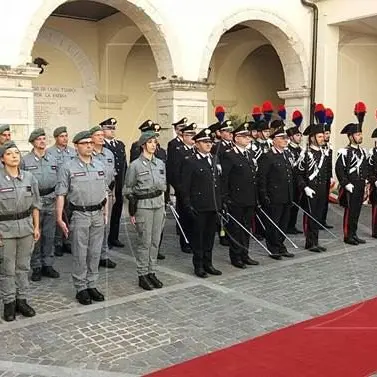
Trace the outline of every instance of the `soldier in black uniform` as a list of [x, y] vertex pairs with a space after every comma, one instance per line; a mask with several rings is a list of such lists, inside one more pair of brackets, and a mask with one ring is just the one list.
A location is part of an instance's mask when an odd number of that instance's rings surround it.
[[193, 249], [193, 260], [195, 275], [201, 278], [206, 278], [208, 274], [217, 275], [221, 275], [221, 271], [214, 268], [212, 262], [212, 252], [216, 230], [216, 223], [217, 213], [221, 208], [221, 191], [219, 177], [220, 173], [216, 159], [210, 153], [212, 146], [211, 129], [205, 128], [192, 138], [195, 140], [195, 151], [194, 155], [188, 156], [184, 160], [181, 173], [183, 202], [187, 212], [193, 221], [193, 228], [192, 237], [190, 241]]
[[[149, 131], [154, 131], [158, 137], [161, 129], [161, 127], [159, 124], [155, 123], [151, 120], [147, 120], [139, 126], [139, 131], [140, 129], [141, 133]], [[139, 157], [141, 152], [142, 152], [142, 148], [138, 145], [138, 141], [135, 141], [132, 145], [130, 151], [130, 163]], [[167, 157], [167, 152], [164, 150], [158, 142], [156, 151], [154, 155], [158, 158], [161, 159], [166, 165]]]
[[[324, 134], [325, 138], [323, 147], [322, 147], [326, 155], [327, 159], [327, 192], [329, 196], [331, 184], [333, 180], [333, 165], [332, 161], [333, 155], [333, 150], [330, 141], [331, 131], [331, 127], [333, 120], [334, 116], [332, 110], [328, 108], [326, 111], [326, 115], [325, 132]], [[332, 229], [334, 226], [327, 224], [327, 217], [329, 205], [328, 195], [324, 208], [323, 214], [321, 220], [323, 226], [328, 229]]]
[[339, 150], [335, 166], [336, 175], [340, 185], [339, 196], [339, 202], [341, 206], [345, 208], [343, 222], [344, 242], [353, 245], [364, 244], [366, 241], [357, 237], [357, 229], [359, 217], [364, 199], [365, 185], [368, 174], [368, 161], [366, 149], [359, 147], [363, 140], [362, 131], [362, 122], [356, 123], [351, 123], [346, 125], [341, 132], [341, 134], [347, 134], [349, 141], [349, 145]]
[[124, 184], [125, 176], [127, 168], [127, 163], [125, 145], [121, 140], [115, 138], [115, 133], [117, 121], [113, 118], [109, 118], [99, 124], [102, 128], [104, 132], [104, 147], [109, 149], [113, 153], [115, 161], [115, 167], [117, 174], [115, 177], [114, 190], [115, 201], [112, 207], [108, 240], [109, 247], [124, 247], [123, 243], [119, 241], [120, 220], [122, 215], [123, 205], [123, 198], [122, 191]]
[[[368, 181], [370, 185], [370, 189], [369, 200], [372, 206], [372, 237], [377, 239], [377, 143], [375, 140], [375, 147], [370, 150], [368, 161], [369, 162], [368, 171]], [[370, 137], [377, 138], [377, 129], [375, 129]]]
[[[292, 167], [287, 149], [288, 138], [283, 126], [271, 134], [273, 146], [268, 152], [262, 155], [259, 161], [258, 178], [259, 200], [264, 210], [268, 215], [281, 230], [286, 233], [293, 196], [293, 174]], [[269, 255], [274, 259], [281, 259], [282, 256], [289, 257], [295, 256], [288, 251], [284, 244], [285, 237], [279, 232], [269, 220], [265, 217], [266, 235], [266, 244], [272, 255]]]
[[[289, 138], [288, 149], [291, 155], [290, 159], [293, 167], [294, 168], [293, 173], [293, 184], [294, 188], [293, 199], [295, 203], [299, 204], [302, 196], [302, 192], [299, 188], [297, 183], [297, 179], [296, 175], [295, 170], [296, 165], [302, 150], [301, 146], [302, 134], [300, 130], [300, 127], [302, 123], [303, 117], [300, 111], [297, 110], [293, 112], [292, 121], [295, 125], [295, 126], [287, 129], [287, 134]], [[287, 232], [287, 234], [300, 234], [303, 232], [296, 228], [298, 213], [299, 209], [293, 205], [290, 210], [290, 214]]]
[[194, 146], [195, 142], [192, 137], [195, 136], [197, 126], [194, 122], [185, 126], [180, 130], [182, 139], [181, 145], [177, 147], [174, 153], [174, 162], [170, 165], [174, 168], [171, 173], [171, 178], [174, 183], [174, 187], [176, 199], [176, 206], [179, 216], [179, 220], [186, 236], [190, 244], [187, 244], [182, 233], [179, 231], [181, 251], [185, 253], [192, 253], [192, 247], [191, 242], [192, 236], [192, 219], [184, 205], [183, 198], [183, 186], [181, 177], [182, 165], [185, 157], [195, 154]]
[[[324, 124], [312, 124], [307, 127], [303, 134], [309, 137], [309, 147], [301, 153], [296, 168], [298, 185], [304, 196], [302, 200], [302, 204], [305, 210], [315, 219], [320, 223], [325, 203], [328, 199], [327, 186], [327, 158], [322, 148], [324, 143]], [[318, 241], [319, 225], [304, 213], [303, 223], [306, 240], [305, 248], [313, 252], [319, 252], [326, 251], [326, 248], [319, 245]]]
[[[216, 160], [222, 165], [223, 157], [226, 151], [232, 149], [233, 145], [233, 133], [232, 135], [233, 128], [231, 120], [227, 120], [222, 122], [223, 123], [218, 122], [208, 127], [215, 134], [218, 139], [218, 141], [214, 143], [212, 147], [211, 152], [216, 158]], [[229, 240], [226, 232], [225, 225], [221, 219], [218, 219], [218, 230], [220, 245], [229, 247]]]
[[[223, 204], [224, 210], [230, 214], [235, 218], [247, 229], [251, 229], [251, 221], [254, 214], [257, 203], [257, 189], [256, 185], [257, 163], [253, 151], [249, 151], [247, 147], [250, 142], [250, 124], [246, 122], [242, 124], [233, 131], [234, 147], [223, 155], [222, 170], [222, 188]], [[231, 264], [238, 268], [244, 268], [248, 265], [258, 265], [258, 262], [250, 258], [248, 254], [249, 248], [249, 236], [240, 226], [230, 219], [227, 227], [229, 234], [229, 238], [230, 246], [229, 251]]]

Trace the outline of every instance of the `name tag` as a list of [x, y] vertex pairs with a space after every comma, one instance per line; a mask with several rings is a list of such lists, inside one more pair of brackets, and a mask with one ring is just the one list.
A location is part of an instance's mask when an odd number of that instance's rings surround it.
[[13, 192], [14, 190], [14, 188], [0, 188], [0, 193]]
[[104, 171], [98, 171], [98, 175], [100, 176], [104, 176]]
[[25, 166], [25, 170], [33, 170], [38, 169], [38, 166]]
[[142, 172], [137, 175], [141, 176], [147, 175], [150, 173], [147, 171], [143, 172]]
[[72, 174], [74, 175], [72, 176], [77, 177], [82, 176], [86, 176], [86, 172], [77, 172]]
[[57, 168], [57, 166], [51, 166], [52, 171], [53, 170], [56, 170]]

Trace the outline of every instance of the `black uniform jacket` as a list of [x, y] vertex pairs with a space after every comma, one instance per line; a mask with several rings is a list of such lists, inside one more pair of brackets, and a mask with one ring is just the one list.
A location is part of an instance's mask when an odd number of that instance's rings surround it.
[[115, 178], [116, 184], [119, 188], [122, 188], [124, 184], [125, 176], [127, 168], [127, 160], [126, 155], [125, 144], [120, 140], [116, 139], [115, 141], [115, 145], [114, 147], [109, 143], [105, 139], [104, 147], [108, 148], [113, 154], [115, 159], [114, 163], [117, 174]]
[[167, 146], [167, 157], [166, 166], [167, 178], [168, 184], [169, 184], [176, 190], [176, 156], [180, 149], [184, 144], [183, 144], [182, 140], [177, 137], [171, 140], [170, 140]]
[[377, 203], [377, 190], [376, 186], [377, 178], [377, 149], [376, 147], [371, 150], [371, 152], [368, 161], [369, 164], [368, 169], [368, 180], [370, 184], [370, 194], [369, 199], [371, 204], [376, 205]]
[[247, 150], [248, 158], [243, 155], [237, 147], [235, 147], [223, 154], [222, 165], [222, 169], [221, 184], [223, 200], [224, 202], [236, 205], [241, 207], [254, 206], [257, 204], [257, 164], [254, 153], [254, 152]]
[[278, 152], [273, 146], [271, 150], [261, 156], [259, 160], [258, 178], [259, 198], [263, 205], [274, 204], [291, 204], [293, 197], [293, 169], [289, 158], [288, 151]]
[[181, 187], [184, 205], [186, 207], [192, 207], [199, 212], [214, 211], [221, 211], [221, 203], [220, 170], [216, 160], [212, 155], [212, 165], [210, 165], [206, 158], [203, 158], [197, 151], [194, 155], [186, 156], [182, 165], [181, 178], [182, 183]]

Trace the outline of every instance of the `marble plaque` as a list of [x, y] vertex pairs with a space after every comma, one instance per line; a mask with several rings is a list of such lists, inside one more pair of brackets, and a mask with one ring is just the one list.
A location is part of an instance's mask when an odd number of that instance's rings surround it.
[[36, 128], [41, 127], [45, 129], [49, 143], [53, 143], [53, 138], [52, 133], [55, 128], [61, 126], [66, 126], [68, 130], [71, 139], [76, 132], [89, 128], [89, 103], [87, 94], [83, 88], [52, 86], [39, 85], [34, 87], [34, 101], [35, 123]]

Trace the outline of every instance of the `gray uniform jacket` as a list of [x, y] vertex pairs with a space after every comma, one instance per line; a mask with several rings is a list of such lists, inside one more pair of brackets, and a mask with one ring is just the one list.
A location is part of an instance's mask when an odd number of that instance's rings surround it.
[[54, 145], [47, 149], [48, 153], [55, 157], [59, 166], [63, 165], [65, 162], [70, 160], [74, 158], [77, 154], [76, 150], [68, 145], [67, 147], [62, 149]]
[[100, 153], [93, 151], [93, 154], [94, 160], [97, 160], [101, 162], [105, 168], [106, 182], [108, 186], [114, 181], [116, 173], [115, 166], [115, 161], [114, 154], [108, 149], [104, 147]]
[[88, 206], [97, 205], [103, 202], [107, 194], [107, 187], [105, 169], [103, 165], [100, 161], [92, 159], [91, 163], [85, 164], [77, 155], [75, 158], [65, 163], [59, 170], [58, 179], [58, 183], [56, 187], [56, 195], [69, 195], [69, 200], [73, 205], [80, 206]]
[[[153, 156], [150, 161], [141, 154], [137, 159], [131, 162], [126, 174], [125, 185], [123, 189], [124, 196], [133, 193], [133, 194], [140, 195], [155, 193], [157, 191], [166, 191], [166, 174], [165, 165], [163, 161]], [[150, 209], [163, 207], [165, 205], [163, 192], [160, 196], [154, 198], [138, 200], [138, 208], [143, 208]]]
[[55, 157], [47, 152], [42, 158], [37, 157], [33, 151], [29, 152], [31, 153], [26, 154], [23, 158], [21, 165], [21, 169], [29, 172], [34, 175], [38, 182], [39, 192], [43, 204], [47, 204], [52, 203], [55, 197], [55, 187], [57, 183], [58, 173], [58, 163]]
[[38, 185], [36, 178], [29, 172], [25, 171], [20, 171], [18, 177], [14, 178], [8, 175], [5, 169], [1, 168], [0, 171], [0, 216], [4, 216], [20, 214], [30, 210], [30, 215], [22, 219], [14, 220], [0, 221], [0, 234], [2, 238], [20, 238], [28, 236], [33, 233], [33, 223], [31, 213], [34, 208], [40, 209], [41, 207]]

